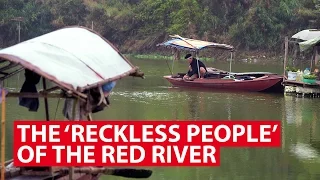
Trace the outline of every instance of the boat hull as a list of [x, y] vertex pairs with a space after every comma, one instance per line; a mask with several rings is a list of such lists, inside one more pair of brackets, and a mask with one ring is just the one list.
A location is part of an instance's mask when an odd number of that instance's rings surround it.
[[181, 78], [174, 78], [173, 79], [171, 75], [163, 77], [166, 79], [174, 86], [180, 87], [197, 88], [215, 91], [216, 90], [240, 91], [263, 92], [277, 92], [282, 93], [284, 88], [283, 87], [281, 83], [282, 83], [283, 77], [278, 75], [267, 75], [260, 78], [258, 78], [251, 80], [246, 80], [236, 81], [232, 79], [196, 79], [192, 81], [186, 81]]

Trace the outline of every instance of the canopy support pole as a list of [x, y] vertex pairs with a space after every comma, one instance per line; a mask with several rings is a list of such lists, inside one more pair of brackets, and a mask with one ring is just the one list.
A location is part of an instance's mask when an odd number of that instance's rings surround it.
[[173, 76], [174, 64], [175, 58], [173, 58], [172, 67], [172, 69], [171, 72]]
[[[76, 97], [73, 103], [72, 116], [72, 120], [75, 120], [75, 114], [76, 116], [75, 112], [76, 114], [76, 109], [78, 101], [78, 97], [77, 99]], [[74, 167], [72, 166], [70, 167], [69, 168], [69, 180], [73, 180], [74, 178]]]
[[174, 62], [176, 59], [176, 53], [178, 50], [179, 49], [174, 49], [176, 48], [172, 49], [173, 59], [172, 60], [172, 64], [171, 71], [169, 66], [167, 62], [166, 60], [166, 62], [168, 66], [169, 70], [171, 73], [171, 75], [173, 75], [174, 63]]
[[288, 38], [286, 35], [285, 40], [285, 53], [284, 58], [283, 73], [283, 82], [285, 79], [285, 74], [287, 61], [288, 51]]
[[197, 62], [198, 74], [198, 78], [200, 78], [200, 73], [199, 60], [199, 55], [198, 57], [199, 52], [197, 50], [196, 52], [196, 58]]
[[229, 65], [229, 71], [231, 74], [232, 70], [232, 62], [233, 56], [233, 52], [231, 52], [231, 57]]
[[314, 65], [317, 66], [318, 64], [319, 57], [318, 52], [318, 46], [315, 46], [314, 49], [315, 49], [314, 52], [315, 59], [314, 60]]
[[[197, 61], [198, 73], [198, 78], [200, 78], [200, 71], [198, 59], [198, 51], [195, 51]], [[176, 37], [178, 37], [182, 40], [196, 49], [199, 49], [197, 48], [191, 44], [187, 41], [185, 40], [186, 39], [180, 36], [176, 35]]]
[[4, 180], [5, 178], [5, 128], [6, 130], [5, 125], [5, 95], [4, 84], [3, 82], [2, 89], [2, 106], [1, 127], [1, 158], [1, 180]]
[[312, 71], [314, 58], [314, 53], [313, 53], [311, 58], [310, 65], [310, 71]]
[[[44, 100], [45, 106], [46, 120], [49, 121], [50, 120], [49, 116], [48, 101], [47, 97], [45, 97]], [[47, 90], [46, 85], [46, 80], [43, 76], [42, 81], [43, 79], [43, 88], [44, 92], [46, 92], [46, 88]]]

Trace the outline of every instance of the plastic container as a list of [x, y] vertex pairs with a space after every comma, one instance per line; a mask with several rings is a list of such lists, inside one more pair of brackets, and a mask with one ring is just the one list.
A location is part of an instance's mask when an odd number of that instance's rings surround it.
[[303, 82], [306, 83], [311, 84], [315, 84], [316, 83], [316, 79], [303, 79]]
[[303, 73], [305, 75], [310, 75], [310, 68], [306, 68]]
[[293, 72], [289, 71], [288, 74], [288, 80], [290, 80], [295, 81], [297, 77], [297, 72]]
[[303, 81], [303, 72], [299, 70], [298, 69], [297, 74], [296, 81], [301, 82]]

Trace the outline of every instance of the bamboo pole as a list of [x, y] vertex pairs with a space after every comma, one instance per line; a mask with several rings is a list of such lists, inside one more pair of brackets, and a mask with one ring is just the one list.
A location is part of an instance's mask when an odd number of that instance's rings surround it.
[[315, 52], [315, 56], [314, 63], [316, 67], [318, 64], [319, 57], [318, 48], [319, 47], [315, 46], [315, 50], [314, 54]]
[[2, 105], [1, 128], [2, 135], [1, 138], [1, 180], [4, 180], [5, 178], [5, 91], [6, 90], [2, 89]]
[[310, 65], [310, 72], [312, 72], [313, 65], [314, 57], [314, 53], [313, 53], [311, 58]]
[[[50, 120], [49, 116], [49, 112], [48, 101], [47, 97], [44, 98], [45, 108], [46, 120], [49, 121]], [[43, 82], [43, 88], [44, 92], [45, 92], [47, 88], [46, 87], [46, 79], [44, 78], [42, 78]]]
[[[76, 98], [75, 100], [74, 98], [72, 113], [72, 120], [75, 120], [76, 112], [77, 105], [78, 101], [78, 98]], [[69, 180], [73, 180], [74, 174], [74, 167], [72, 166], [70, 167], [69, 168]]]
[[284, 59], [283, 74], [283, 83], [285, 79], [285, 74], [287, 62], [287, 57], [288, 59], [287, 55], [288, 57], [288, 38], [286, 35], [285, 40], [285, 54]]
[[233, 56], [233, 52], [231, 52], [231, 54], [229, 66], [229, 71], [231, 74], [232, 70], [232, 64]]
[[[7, 96], [5, 97], [19, 97], [36, 98], [40, 97], [55, 98], [74, 98], [72, 97], [68, 97], [67, 95], [60, 93], [46, 93], [42, 92], [36, 93], [31, 93], [25, 92], [27, 93], [13, 92], [8, 92]], [[80, 98], [78, 99], [84, 102], [86, 102], [86, 100], [82, 98]]]

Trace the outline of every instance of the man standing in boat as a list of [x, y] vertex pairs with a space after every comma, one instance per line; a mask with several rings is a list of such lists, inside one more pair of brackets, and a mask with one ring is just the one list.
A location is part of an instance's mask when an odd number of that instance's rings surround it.
[[185, 57], [189, 64], [189, 70], [185, 76], [182, 78], [185, 80], [193, 80], [197, 78], [198, 78], [199, 72], [198, 70], [200, 70], [200, 78], [202, 79], [204, 78], [207, 71], [206, 67], [203, 62], [200, 61], [195, 58], [190, 54], [187, 54]]

